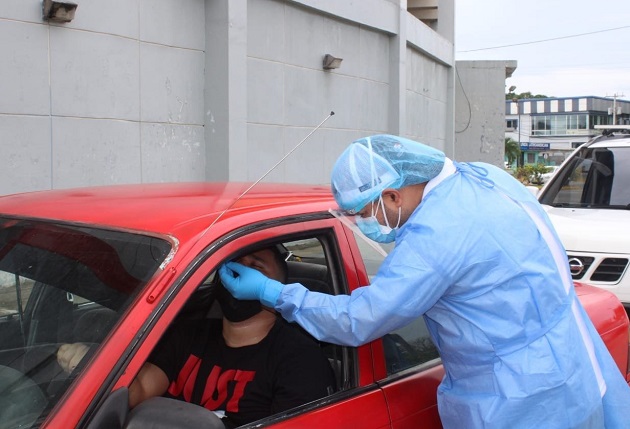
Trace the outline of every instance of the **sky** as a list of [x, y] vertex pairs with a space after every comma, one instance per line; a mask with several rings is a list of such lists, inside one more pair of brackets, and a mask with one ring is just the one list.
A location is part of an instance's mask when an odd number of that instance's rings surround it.
[[516, 93], [528, 92], [554, 97], [595, 96], [612, 98], [616, 94], [619, 99], [630, 100], [630, 0], [456, 0], [455, 42], [456, 60], [517, 60], [517, 68], [511, 78], [506, 79], [506, 90], [514, 84]]

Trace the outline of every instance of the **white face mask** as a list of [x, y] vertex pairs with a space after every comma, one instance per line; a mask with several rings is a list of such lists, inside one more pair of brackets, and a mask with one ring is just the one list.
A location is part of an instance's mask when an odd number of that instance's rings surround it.
[[[357, 227], [361, 230], [364, 235], [373, 240], [380, 243], [389, 243], [394, 241], [396, 236], [396, 232], [400, 224], [401, 218], [401, 207], [398, 208], [398, 220], [395, 227], [391, 227], [386, 215], [384, 203], [381, 195], [374, 211], [374, 203], [372, 203], [372, 211], [371, 216], [364, 218], [358, 216], [356, 220]], [[381, 225], [376, 218], [379, 206], [381, 206], [386, 225]]]

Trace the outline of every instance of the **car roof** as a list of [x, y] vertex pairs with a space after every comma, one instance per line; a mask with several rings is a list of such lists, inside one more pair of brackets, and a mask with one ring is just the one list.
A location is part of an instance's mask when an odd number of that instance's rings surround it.
[[162, 234], [172, 234], [184, 227], [199, 231], [208, 226], [226, 209], [231, 208], [222, 219], [226, 219], [235, 214], [249, 214], [272, 208], [283, 207], [288, 212], [299, 212], [299, 207], [309, 203], [327, 201], [331, 207], [335, 205], [329, 186], [311, 185], [258, 183], [237, 201], [239, 197], [250, 187], [252, 183], [232, 182], [201, 182], [197, 183], [170, 183], [123, 185], [54, 190], [17, 194], [0, 197], [0, 215], [18, 216], [39, 219], [51, 219], [66, 222], [95, 225]]
[[604, 130], [603, 134], [596, 136], [586, 143], [583, 147], [593, 148], [606, 147], [626, 147], [630, 146], [630, 126], [618, 126], [613, 129], [607, 129], [602, 126], [596, 126], [596, 128]]
[[589, 148], [598, 148], [603, 147], [601, 148], [612, 147], [630, 147], [630, 136], [626, 136], [620, 137], [622, 136], [615, 136], [615, 138], [611, 138], [611, 137], [600, 140], [595, 141], [588, 145]]

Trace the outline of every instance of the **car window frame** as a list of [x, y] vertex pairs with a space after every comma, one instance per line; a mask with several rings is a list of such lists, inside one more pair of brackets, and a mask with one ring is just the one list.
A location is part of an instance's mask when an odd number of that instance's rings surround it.
[[[604, 204], [598, 204], [584, 200], [585, 189], [593, 180], [588, 173], [593, 164], [598, 164], [595, 153], [605, 151], [610, 151], [617, 157], [621, 152], [627, 160], [627, 153], [630, 152], [630, 147], [615, 145], [615, 139], [605, 142], [601, 141], [596, 144], [583, 146], [577, 149], [562, 165], [549, 181], [548, 185], [543, 188], [538, 198], [541, 204], [557, 207], [587, 209], [591, 208], [604, 209], [626, 209], [628, 204], [615, 204], [615, 200]], [[569, 186], [571, 180], [578, 175], [582, 175], [584, 180], [580, 182], [580, 193], [578, 202], [572, 202], [558, 201], [559, 197]], [[623, 180], [627, 181], [629, 177], [626, 169], [617, 167], [625, 165], [615, 160], [615, 173], [623, 175], [613, 182], [609, 191], [611, 197], [618, 198], [619, 188], [628, 189]]]
[[[324, 248], [331, 272], [335, 293], [350, 291], [360, 286], [357, 268], [354, 264], [354, 256], [341, 223], [326, 211], [301, 215], [293, 215], [246, 225], [211, 241], [187, 264], [168, 290], [162, 296], [151, 318], [150, 325], [146, 326], [146, 335], [140, 341], [126, 366], [120, 366], [109, 391], [115, 391], [120, 388], [127, 388], [158, 342], [199, 285], [224, 262], [241, 253], [249, 246], [258, 246], [262, 243], [285, 241], [301, 236], [328, 236], [329, 243]], [[305, 412], [326, 407], [354, 395], [358, 391], [364, 394], [371, 390], [375, 391], [380, 390], [374, 378], [372, 348], [367, 344], [354, 350], [354, 367], [358, 374], [354, 377], [357, 385], [281, 414], [268, 417], [270, 423], [301, 415]]]

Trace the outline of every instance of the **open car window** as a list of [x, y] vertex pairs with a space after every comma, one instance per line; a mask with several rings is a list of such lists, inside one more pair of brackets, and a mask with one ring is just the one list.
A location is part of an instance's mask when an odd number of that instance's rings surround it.
[[[438, 350], [433, 343], [423, 317], [419, 317], [410, 324], [387, 334], [382, 338], [387, 372], [388, 376], [439, 358]], [[375, 250], [374, 247], [365, 243], [366, 238], [359, 234], [355, 233], [355, 237], [365, 265], [368, 276], [370, 280], [375, 276], [381, 264], [385, 258], [384, 254]], [[388, 255], [394, 247], [394, 243], [389, 243], [380, 246]]]
[[[330, 255], [335, 254], [334, 248], [335, 244], [334, 236], [331, 231], [325, 232], [320, 230], [315, 233], [297, 236], [279, 237], [275, 240], [249, 244], [238, 252], [236, 257], [246, 254], [253, 249], [269, 246], [273, 246], [277, 248], [287, 264], [287, 283], [300, 283], [312, 291], [330, 294], [335, 294], [345, 290], [345, 284], [340, 276], [332, 274], [337, 271], [333, 267], [335, 263]], [[210, 318], [222, 318], [221, 310], [214, 298], [212, 289], [217, 279], [218, 274], [214, 270], [206, 277], [180, 313], [178, 320], [203, 317]], [[354, 348], [338, 346], [328, 343], [320, 342], [320, 346], [328, 358], [335, 373], [337, 390], [347, 389], [356, 386], [355, 361]], [[292, 325], [309, 337], [310, 335], [296, 324]]]
[[[300, 227], [300, 233], [280, 235], [276, 232], [263, 234], [265, 240], [257, 241], [254, 236], [247, 236], [233, 242], [228, 260], [236, 260], [255, 251], [272, 246], [276, 248], [287, 266], [287, 283], [302, 283], [311, 290], [324, 293], [333, 294], [345, 288], [345, 283], [341, 277], [332, 275], [339, 270], [340, 261], [330, 256], [337, 253], [334, 231], [320, 228], [315, 231], [306, 232]], [[217, 264], [210, 259], [207, 263], [200, 263], [196, 274], [197, 286], [160, 339], [149, 358], [154, 363], [161, 360], [160, 356], [173, 344], [174, 333], [194, 325], [196, 331], [203, 331], [203, 326], [216, 326], [223, 315], [216, 297], [217, 286], [220, 281], [216, 272]], [[355, 387], [357, 383], [355, 349], [317, 341], [296, 324], [288, 324], [289, 329], [295, 330], [297, 335], [309, 337], [322, 353], [332, 372], [334, 380], [328, 391], [328, 395]], [[298, 402], [293, 408], [271, 414], [258, 422], [263, 425], [304, 412], [301, 408], [311, 401]], [[204, 342], [199, 338], [193, 343], [185, 342], [191, 350]], [[205, 384], [205, 390], [213, 380], [194, 380]], [[232, 393], [227, 391], [226, 401], [233, 401]], [[314, 401], [323, 405], [327, 402], [323, 397]], [[295, 392], [296, 395], [306, 395], [308, 389], [303, 392]], [[243, 408], [238, 412], [247, 415], [247, 409]], [[154, 417], [144, 416], [150, 424]], [[260, 355], [259, 359], [268, 359], [267, 355]], [[292, 344], [286, 344], [286, 349], [291, 349]], [[217, 357], [208, 357], [210, 363]], [[230, 376], [227, 369], [223, 377]], [[238, 420], [233, 414], [230, 419]], [[135, 413], [131, 418], [136, 420]], [[173, 397], [166, 393], [165, 397]], [[271, 361], [265, 365], [272, 365]], [[224, 410], [212, 410], [220, 412]], [[237, 358], [243, 359], [236, 354]]]
[[85, 343], [92, 354], [110, 331], [136, 295], [154, 274], [171, 250], [171, 244], [164, 239], [123, 232], [27, 220], [0, 218], [0, 420], [8, 427], [28, 427], [42, 420], [85, 366], [86, 358], [70, 373], [66, 373], [56, 361], [57, 351], [62, 344]]

